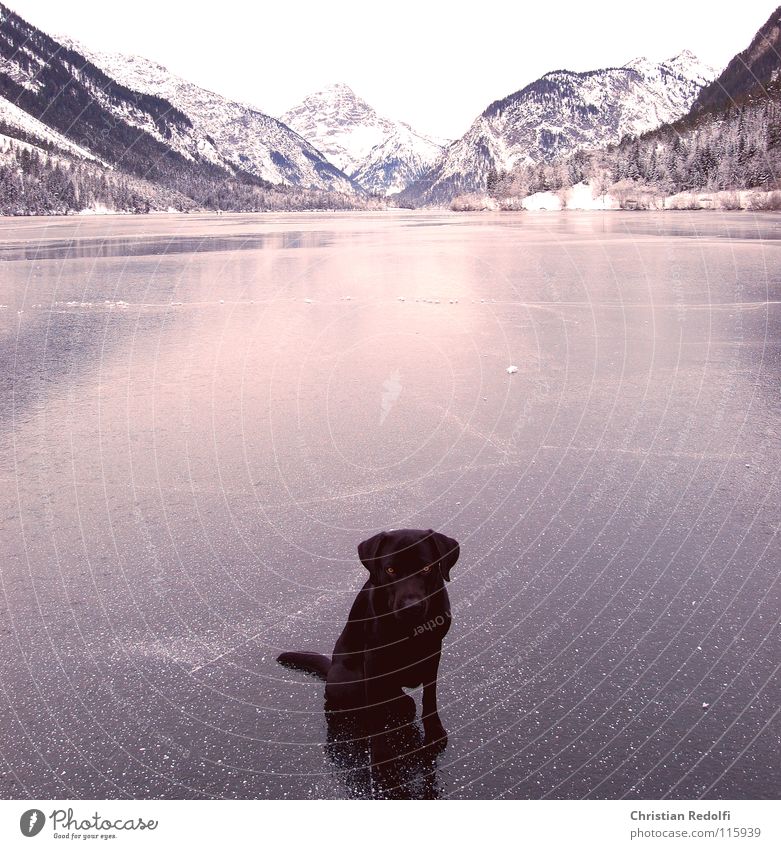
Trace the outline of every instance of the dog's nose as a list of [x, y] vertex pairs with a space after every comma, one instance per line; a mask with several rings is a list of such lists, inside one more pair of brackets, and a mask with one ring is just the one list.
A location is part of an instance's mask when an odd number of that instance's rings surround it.
[[411, 598], [402, 600], [400, 608], [397, 610], [397, 614], [405, 618], [414, 618], [423, 615], [426, 609], [426, 604], [425, 599], [415, 598]]

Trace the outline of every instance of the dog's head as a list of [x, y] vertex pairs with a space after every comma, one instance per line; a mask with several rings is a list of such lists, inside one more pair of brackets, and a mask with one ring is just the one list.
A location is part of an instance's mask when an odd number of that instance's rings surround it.
[[358, 551], [361, 561], [370, 573], [372, 585], [381, 589], [387, 611], [404, 624], [418, 624], [427, 618], [431, 597], [444, 588], [444, 581], [450, 581], [450, 571], [458, 559], [460, 551], [457, 541], [433, 530], [420, 530], [404, 529], [382, 532], [359, 544]]

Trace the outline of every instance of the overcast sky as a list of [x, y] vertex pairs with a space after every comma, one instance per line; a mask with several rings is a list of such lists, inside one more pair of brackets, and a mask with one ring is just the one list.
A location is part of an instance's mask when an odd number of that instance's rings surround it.
[[490, 0], [462, 4], [423, 0], [393, 0], [387, 3], [347, 0], [312, 2], [305, 0], [180, 2], [176, 0], [132, 0], [120, 3], [91, 0], [1, 0], [27, 20], [51, 34], [66, 34], [96, 49], [136, 54], [158, 61], [180, 75], [217, 92], [250, 103], [275, 117], [316, 89], [334, 82], [346, 82], [383, 115], [404, 120], [420, 131], [451, 138], [459, 137], [489, 103], [517, 90], [548, 71], [563, 68], [579, 71], [621, 64], [641, 54], [653, 59], [669, 58], [687, 47], [719, 70], [748, 43], [776, 6], [775, 0], [728, 2], [709, 0], [646, 0], [642, 3], [618, 2], [498, 2]]

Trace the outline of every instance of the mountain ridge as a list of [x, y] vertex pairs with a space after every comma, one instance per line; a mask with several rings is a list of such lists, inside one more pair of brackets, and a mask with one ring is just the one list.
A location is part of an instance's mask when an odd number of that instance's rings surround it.
[[94, 51], [69, 38], [49, 36], [0, 3], [0, 163], [8, 185], [0, 197], [3, 209], [45, 211], [44, 197], [58, 198], [55, 210], [100, 206], [105, 174], [111, 187], [108, 196], [130, 210], [166, 207], [263, 210], [267, 209], [384, 207], [388, 203], [377, 195], [390, 194], [402, 206], [445, 205], [456, 196], [500, 191], [509, 198], [525, 187], [534, 192], [555, 192], [592, 177], [601, 188], [612, 180], [630, 195], [636, 182], [652, 194], [703, 186], [715, 191], [778, 185], [775, 169], [781, 147], [781, 5], [719, 75], [687, 49], [660, 63], [639, 55], [620, 66], [585, 71], [553, 70], [512, 93], [489, 103], [459, 140], [448, 142], [418, 133], [408, 124], [382, 116], [343, 82], [320, 88], [277, 120], [253, 106], [205, 89], [142, 57]]
[[[747, 49], [736, 55], [705, 97], [697, 97], [686, 115], [636, 136], [627, 135], [616, 145], [577, 151], [561, 161], [547, 165], [519, 165], [497, 177], [490, 188], [491, 199], [501, 208], [525, 208], [528, 200], [533, 208], [555, 208], [569, 203], [594, 208], [661, 209], [748, 209], [769, 211], [781, 209], [781, 58], [775, 49], [766, 49], [781, 37], [781, 17], [778, 10], [758, 32]], [[469, 209], [477, 199], [463, 198], [460, 205]]]
[[200, 131], [202, 149], [214, 150], [215, 159], [230, 172], [243, 171], [272, 184], [283, 184], [345, 192], [360, 190], [355, 184], [305, 139], [290, 128], [251, 105], [230, 99], [186, 80], [171, 72], [162, 64], [137, 56], [96, 51], [70, 39], [65, 39], [64, 44], [77, 46], [81, 53], [109, 76], [135, 91], [164, 98], [189, 119], [196, 130]]
[[479, 115], [462, 138], [453, 143], [429, 172], [399, 195], [400, 202], [426, 205], [447, 202], [458, 194], [484, 191], [494, 173], [510, 170], [518, 164], [532, 164], [568, 155], [576, 150], [617, 143], [625, 134], [637, 135], [685, 114], [708, 78], [715, 76], [715, 71], [702, 63], [689, 51], [683, 51], [665, 62], [653, 63], [643, 57], [635, 58], [624, 66], [580, 72], [557, 70], [549, 72], [515, 92], [492, 102]]
[[719, 76], [702, 90], [695, 101], [692, 109], [694, 113], [710, 109], [720, 109], [748, 95], [759, 86], [772, 82], [778, 81], [781, 76], [781, 6], [777, 6], [765, 23], [757, 32], [747, 48], [734, 56]]

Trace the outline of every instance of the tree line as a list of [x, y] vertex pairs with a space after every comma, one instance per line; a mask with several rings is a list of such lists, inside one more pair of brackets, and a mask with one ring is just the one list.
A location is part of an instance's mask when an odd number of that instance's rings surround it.
[[361, 197], [333, 192], [272, 184], [246, 175], [212, 177], [203, 173], [178, 171], [170, 175], [164, 186], [85, 160], [70, 157], [23, 142], [10, 141], [5, 152], [0, 151], [0, 215], [59, 215], [103, 208], [115, 212], [138, 213], [173, 210], [186, 212], [197, 210], [250, 212], [261, 211], [331, 210], [374, 209], [384, 207], [385, 201], [376, 197]]

